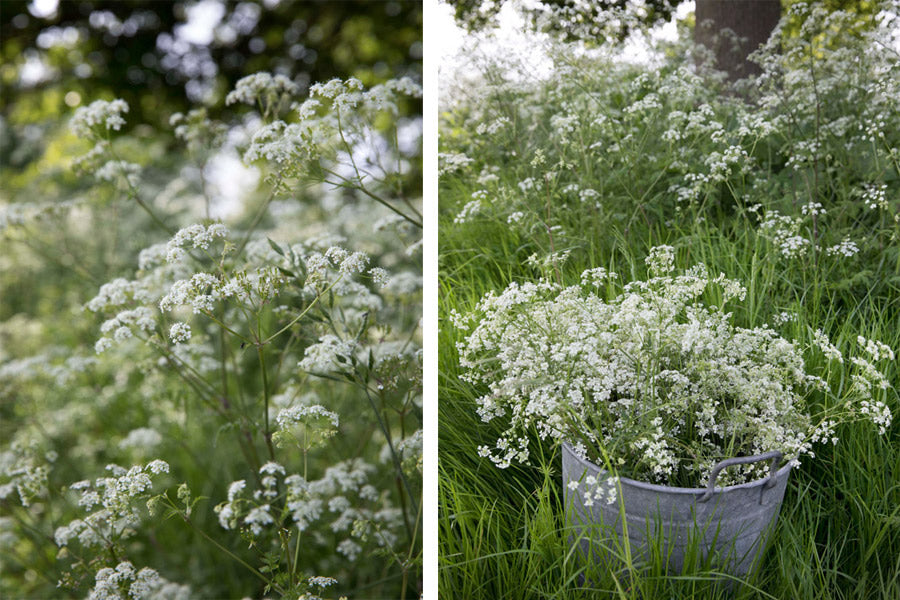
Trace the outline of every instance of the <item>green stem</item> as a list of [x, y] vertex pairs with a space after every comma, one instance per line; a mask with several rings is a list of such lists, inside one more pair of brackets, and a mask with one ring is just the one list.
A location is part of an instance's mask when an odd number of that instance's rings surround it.
[[376, 416], [379, 425], [383, 433], [388, 444], [394, 466], [401, 480], [412, 505], [414, 512], [419, 513], [419, 508], [418, 503], [412, 492], [411, 487], [405, 474], [403, 471], [402, 466], [393, 444], [391, 435], [367, 387], [363, 386], [368, 400]]
[[264, 357], [263, 345], [258, 343], [257, 350], [262, 374], [265, 404], [264, 410], [265, 422], [265, 430], [264, 435], [271, 461], [275, 461], [274, 448], [271, 439], [271, 435], [269, 421], [269, 398], [270, 396], [267, 372]]
[[284, 332], [292, 326], [309, 312], [317, 303], [320, 298], [340, 281], [342, 277], [339, 277], [320, 293], [319, 292], [309, 305], [296, 317], [290, 322], [278, 331], [259, 343], [260, 346], [265, 345]]
[[[283, 595], [285, 592], [281, 587], [268, 579], [261, 573], [242, 559], [230, 551], [208, 535], [201, 529], [194, 525], [190, 518], [179, 511], [183, 519], [192, 529], [200, 534], [204, 538], [226, 554], [249, 570], [268, 585]], [[171, 503], [174, 510], [178, 511]]]
[[226, 325], [218, 319], [209, 311], [203, 311], [204, 316], [205, 315], [222, 328], [238, 338], [242, 341], [246, 343], [250, 341], [244, 336], [238, 333]]
[[301, 532], [298, 525], [297, 529], [298, 529], [297, 537], [295, 545], [294, 557], [291, 572], [293, 578], [295, 573], [297, 572], [297, 568], [299, 560], [300, 540], [301, 536]]
[[341, 180], [343, 183], [334, 182], [324, 178], [322, 182], [339, 187], [350, 187], [358, 190], [403, 218], [417, 227], [421, 229], [423, 226], [422, 222], [417, 220], [398, 209], [388, 201], [364, 187], [361, 181], [354, 182], [328, 169], [322, 169], [327, 173]]

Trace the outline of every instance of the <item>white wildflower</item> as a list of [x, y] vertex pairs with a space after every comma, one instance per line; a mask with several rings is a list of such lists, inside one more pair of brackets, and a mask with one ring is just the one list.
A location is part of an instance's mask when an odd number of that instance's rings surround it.
[[244, 77], [237, 82], [234, 90], [226, 96], [226, 105], [237, 103], [255, 104], [260, 98], [267, 99], [276, 99], [282, 95], [293, 95], [299, 93], [299, 88], [293, 81], [282, 75], [272, 75], [266, 72], [259, 72]]
[[191, 337], [191, 329], [188, 324], [181, 322], [176, 322], [171, 327], [169, 333], [169, 337], [172, 342], [176, 344], [187, 342]]
[[841, 243], [828, 248], [826, 251], [829, 256], [835, 256], [839, 255], [847, 257], [851, 257], [855, 255], [859, 252], [859, 248], [849, 237], [845, 237]]
[[105, 130], [119, 130], [126, 120], [121, 116], [129, 111], [128, 103], [121, 99], [110, 101], [96, 100], [87, 106], [78, 108], [70, 122], [70, 127], [75, 135], [81, 137], [94, 137], [99, 135], [98, 128], [102, 125]]

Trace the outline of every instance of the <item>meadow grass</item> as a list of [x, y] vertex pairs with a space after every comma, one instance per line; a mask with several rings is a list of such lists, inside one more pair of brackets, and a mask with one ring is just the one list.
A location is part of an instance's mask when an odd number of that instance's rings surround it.
[[[460, 335], [446, 317], [454, 310], [465, 314], [487, 291], [504, 289], [510, 281], [536, 280], [538, 273], [524, 262], [539, 243], [501, 220], [488, 217], [455, 224], [452, 217], [468, 199], [463, 189], [442, 189], [440, 233], [440, 315], [439, 490], [440, 588], [444, 598], [574, 598], [597, 597], [636, 598], [877, 598], [886, 600], [900, 597], [900, 429], [895, 423], [883, 437], [863, 422], [841, 426], [839, 444], [816, 447], [816, 458], [807, 457], [791, 475], [780, 518], [758, 573], [730, 587], [720, 585], [721, 574], [708, 566], [667, 575], [659, 559], [643, 568], [631, 564], [627, 578], [612, 572], [592, 574], [590, 587], [577, 584], [584, 570], [573, 555], [563, 517], [560, 453], [540, 444], [534, 435], [531, 465], [499, 469], [476, 453], [479, 445], [491, 445], [502, 431], [495, 423], [483, 424], [475, 411], [478, 391], [460, 379], [456, 345]], [[615, 224], [572, 215], [563, 206], [551, 208], [562, 227], [579, 233], [581, 242], [567, 261], [557, 266], [563, 282], [576, 282], [583, 269], [601, 265], [620, 274], [620, 282], [644, 277], [643, 258], [651, 246], [668, 243], [677, 249], [679, 268], [702, 262], [712, 271], [742, 281], [748, 290], [746, 301], [730, 306], [741, 326], [758, 326], [782, 311], [796, 312], [798, 318], [779, 327], [784, 336], [808, 342], [814, 329], [823, 329], [840, 348], [862, 335], [900, 347], [900, 294], [890, 277], [898, 267], [887, 260], [853, 271], [838, 264], [825, 269], [785, 267], [740, 213], [712, 222], [686, 218], [676, 224], [649, 223], [631, 227], [627, 232]], [[835, 388], [846, 385], [839, 370], [830, 373], [829, 382]], [[885, 372], [893, 385], [900, 383], [895, 363]], [[862, 271], [868, 271], [865, 284], [852, 281]]]

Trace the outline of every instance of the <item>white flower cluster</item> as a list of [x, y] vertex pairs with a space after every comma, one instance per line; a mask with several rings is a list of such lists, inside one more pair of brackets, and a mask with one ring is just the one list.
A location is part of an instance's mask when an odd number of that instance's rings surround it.
[[[159, 308], [163, 311], [172, 310], [180, 306], [191, 306], [195, 314], [211, 311], [218, 300], [230, 299], [238, 303], [247, 303], [253, 300], [266, 302], [274, 298], [285, 284], [285, 276], [274, 267], [258, 268], [255, 272], [233, 271], [230, 276], [222, 277], [204, 272], [195, 273], [190, 278], [175, 281], [159, 302]], [[174, 324], [170, 336], [174, 342], [185, 341], [190, 338], [190, 330], [180, 326], [176, 328]]]
[[351, 275], [363, 272], [369, 262], [369, 258], [364, 252], [350, 252], [343, 248], [335, 246], [331, 246], [324, 255], [333, 265], [337, 266], [339, 273], [343, 275]]
[[[221, 527], [228, 530], [240, 528], [256, 537], [261, 536], [268, 526], [275, 524], [275, 515], [287, 515], [301, 532], [308, 530], [313, 523], [328, 518], [328, 528], [341, 539], [336, 550], [351, 560], [355, 560], [363, 550], [361, 543], [367, 539], [373, 539], [378, 547], [391, 548], [398, 539], [397, 531], [402, 527], [402, 512], [388, 505], [382, 494], [368, 482], [369, 476], [376, 471], [374, 466], [358, 459], [339, 462], [328, 468], [321, 479], [309, 481], [296, 474], [285, 476], [285, 469], [276, 463], [269, 463], [261, 468], [260, 474], [264, 475], [261, 488], [254, 491], [251, 498], [246, 496], [246, 483], [243, 479], [232, 483], [228, 491], [228, 500], [215, 507]], [[283, 477], [284, 496], [280, 496], [277, 490], [279, 476]], [[283, 498], [284, 511], [272, 505], [280, 503]]]
[[[536, 252], [525, 259], [525, 264], [540, 270], [545, 271], [552, 268], [554, 269], [568, 260], [572, 252], [570, 249], [563, 250], [549, 253], [543, 256], [539, 256]], [[561, 234], [558, 228], [555, 232]]]
[[178, 231], [166, 246], [166, 261], [170, 263], [181, 260], [187, 254], [185, 247], [190, 245], [194, 248], [206, 250], [215, 238], [227, 238], [228, 230], [222, 223], [215, 223], [208, 226], [200, 224], [193, 224]]
[[98, 140], [88, 153], [82, 156], [74, 158], [72, 162], [72, 166], [75, 171], [79, 173], [93, 173], [109, 158], [110, 144], [107, 140]]
[[596, 477], [592, 475], [586, 475], [582, 481], [574, 480], [570, 480], [567, 485], [568, 489], [574, 492], [579, 492], [583, 497], [583, 506], [588, 507], [593, 506], [595, 502], [604, 502], [611, 505], [615, 503], [618, 497], [617, 488], [619, 477], [608, 477], [601, 481]]
[[9, 450], [0, 453], [0, 477], [3, 481], [0, 485], [0, 500], [5, 500], [16, 491], [22, 506], [29, 507], [34, 500], [47, 497], [49, 468], [40, 457], [34, 444], [16, 440], [10, 446]]
[[117, 278], [102, 285], [97, 295], [86, 304], [85, 308], [93, 312], [99, 312], [121, 307], [133, 301], [139, 303], [149, 301], [151, 297], [146, 288], [141, 282], [127, 280], [123, 278]]
[[[101, 326], [102, 337], [95, 343], [95, 352], [100, 353], [143, 332], [166, 336], [176, 349], [192, 339], [194, 331], [182, 316], [166, 325], [167, 330], [159, 329], [160, 311], [165, 312], [188, 306], [197, 314], [210, 313], [218, 302], [225, 301], [246, 309], [265, 305], [278, 296], [289, 281], [284, 271], [291, 269], [298, 271], [304, 299], [311, 302], [328, 290], [341, 302], [344, 320], [359, 324], [366, 313], [382, 309], [383, 299], [358, 279], [366, 279], [390, 293], [409, 293], [421, 289], [421, 278], [403, 273], [395, 279], [382, 267], [371, 267], [369, 254], [327, 244], [323, 251], [312, 250], [309, 246], [322, 247], [318, 244], [294, 244], [276, 252], [267, 240], [254, 240], [247, 244], [243, 268], [222, 261], [215, 272], [197, 271], [195, 265], [205, 259], [196, 255], [196, 261], [182, 260], [192, 248], [201, 249], [209, 259], [214, 240], [227, 238], [228, 229], [218, 222], [209, 225], [193, 224], [178, 231], [168, 242], [154, 245], [141, 252], [139, 258], [140, 271], [136, 280], [116, 279], [103, 285], [96, 296], [85, 305], [93, 312], [118, 311]], [[304, 368], [318, 366], [327, 371], [336, 366], [328, 359], [329, 351], [348, 344], [331, 335], [308, 349]], [[297, 311], [286, 306], [275, 311], [287, 318]], [[221, 255], [225, 257], [232, 247], [226, 239]]]
[[[503, 292], [486, 294], [472, 314], [453, 319], [464, 330], [473, 322], [475, 327], [458, 346], [465, 379], [485, 390], [478, 400], [478, 413], [486, 423], [501, 418], [508, 427], [492, 449], [484, 446], [478, 451], [502, 468], [529, 459], [528, 433], [533, 427], [541, 437], [605, 447], [614, 460], [624, 459], [638, 475], [665, 484], [677, 476], [701, 480], [716, 461], [728, 456], [756, 454], [776, 449], [793, 458], [810, 450], [808, 439], [815, 429], [803, 407], [808, 389], [822, 389], [825, 381], [807, 374], [800, 349], [767, 327], [747, 329], [734, 326], [728, 313], [699, 299], [711, 284], [722, 288], [725, 300], [744, 297], [743, 286], [722, 276], [710, 277], [702, 264], [681, 275], [672, 275], [673, 250], [667, 246], [653, 249], [647, 261], [655, 278], [629, 283], [621, 294], [609, 303], [578, 286], [564, 287], [549, 282], [512, 284]], [[729, 483], [750, 480], [762, 473], [757, 465], [725, 475]], [[817, 343], [839, 361], [841, 356], [820, 331], [816, 333]], [[858, 377], [877, 387], [876, 372], [860, 364]], [[869, 415], [878, 425], [885, 422], [881, 406], [869, 401]], [[585, 272], [583, 281], [590, 286], [597, 271]], [[872, 343], [872, 352], [882, 358], [887, 351]], [[862, 389], [856, 397], [867, 399]]]
[[888, 206], [886, 194], [887, 188], [887, 184], [866, 184], [863, 188], [861, 192], [862, 199], [867, 208], [871, 210], [880, 209], [886, 210]]
[[[408, 78], [391, 80], [367, 90], [358, 79], [352, 78], [345, 80], [335, 79], [311, 86], [308, 99], [294, 106], [300, 121], [293, 123], [276, 120], [262, 127], [255, 132], [243, 157], [245, 162], [250, 163], [263, 159], [281, 164], [312, 159], [324, 152], [333, 153], [335, 148], [366, 140], [371, 144], [376, 135], [374, 122], [378, 113], [387, 112], [395, 116], [399, 114], [398, 95], [417, 97], [421, 96], [421, 87]], [[261, 92], [254, 91], [260, 85], [267, 90], [274, 86], [274, 81], [263, 77], [259, 85], [241, 85], [247, 78], [238, 83], [238, 88], [228, 97], [253, 102]], [[280, 91], [267, 91], [269, 102], [274, 102]]]
[[[396, 443], [396, 452], [405, 471], [410, 473], [416, 471], [421, 474], [423, 470], [423, 431], [419, 429], [409, 436]], [[383, 462], [388, 462], [390, 459], [390, 448], [386, 443], [380, 457]]]
[[608, 271], [602, 267], [596, 267], [596, 268], [585, 270], [581, 276], [581, 282], [583, 286], [598, 286], [607, 282], [616, 280], [618, 276], [617, 273]]
[[785, 311], [783, 311], [773, 316], [772, 323], [777, 326], [783, 325], [787, 323], [796, 321], [797, 313], [792, 313]]
[[104, 322], [101, 326], [101, 331], [104, 335], [95, 344], [95, 351], [99, 354], [107, 350], [116, 342], [120, 343], [133, 337], [135, 327], [141, 332], [149, 332], [153, 330], [156, 324], [156, 319], [152, 310], [146, 307], [141, 306], [136, 308], [122, 311], [112, 318]]
[[489, 122], [485, 122], [478, 125], [475, 132], [480, 136], [491, 136], [502, 130], [510, 125], [510, 119], [507, 117], [501, 117]]
[[845, 237], [839, 244], [829, 247], [826, 251], [829, 256], [838, 256], [851, 257], [855, 255], [859, 252], [859, 248], [849, 237]]
[[98, 127], [102, 125], [105, 130], [119, 130], [126, 120], [121, 116], [129, 111], [128, 103], [121, 99], [110, 101], [96, 100], [87, 106], [78, 108], [70, 122], [70, 127], [73, 133], [80, 137], [99, 137]]
[[21, 201], [0, 206], [0, 235], [4, 234], [7, 230], [35, 222], [42, 222], [54, 217], [67, 214], [72, 209], [84, 204], [84, 199], [55, 200], [44, 202], [27, 202]]
[[877, 340], [868, 339], [862, 336], [857, 336], [857, 343], [864, 348], [865, 352], [869, 354], [872, 360], [877, 361], [886, 360], [893, 361], [895, 358], [895, 354], [891, 348], [885, 344]]
[[135, 188], [139, 183], [139, 174], [141, 170], [140, 165], [122, 160], [111, 160], [106, 162], [95, 172], [95, 176], [101, 180], [115, 183], [121, 179], [127, 181], [128, 185]]
[[843, 355], [837, 347], [833, 345], [825, 333], [821, 330], [815, 330], [813, 333], [813, 344], [820, 349], [825, 356], [830, 360], [836, 361], [839, 363], [843, 363]]
[[189, 586], [176, 584], [161, 577], [157, 571], [148, 567], [141, 568], [138, 572], [130, 561], [122, 561], [114, 568], [106, 567], [101, 569], [96, 573], [94, 586], [89, 593], [88, 600], [190, 600], [193, 596]]
[[97, 364], [97, 357], [76, 355], [68, 356], [62, 363], [56, 362], [60, 355], [54, 348], [49, 351], [33, 356], [9, 361], [0, 365], [0, 382], [15, 379], [22, 381], [31, 381], [44, 377], [49, 377], [55, 380], [57, 385], [62, 386], [69, 384], [78, 374], [87, 372], [90, 367]]
[[170, 328], [169, 337], [172, 342], [176, 344], [184, 343], [190, 340], [192, 334], [190, 326], [188, 324], [181, 322], [175, 322]]
[[327, 373], [348, 366], [356, 348], [355, 342], [341, 339], [333, 334], [326, 334], [320, 338], [318, 343], [306, 347], [304, 358], [300, 361], [298, 366], [305, 371], [315, 373]]
[[[329, 587], [338, 583], [337, 579], [325, 576], [312, 576], [307, 581], [308, 585], [313, 588], [318, 588], [317, 592], [322, 593]], [[298, 600], [325, 600], [322, 596], [308, 592], [305, 592], [299, 596]], [[339, 600], [346, 600], [346, 597], [342, 596]]]
[[308, 119], [297, 123], [288, 124], [279, 120], [262, 127], [253, 134], [250, 144], [242, 157], [247, 164], [263, 159], [280, 164], [302, 159], [307, 159], [315, 156], [317, 148], [320, 144], [324, 144], [327, 139], [321, 130], [316, 127], [317, 122]]
[[476, 215], [480, 213], [482, 209], [482, 198], [477, 198], [465, 204], [458, 214], [454, 218], [454, 223], [459, 224], [468, 222]]
[[177, 111], [170, 117], [169, 124], [174, 127], [175, 137], [184, 141], [191, 147], [200, 147], [204, 145], [217, 147], [227, 131], [227, 127], [223, 124], [209, 120], [205, 107], [189, 111], [186, 115]]
[[339, 426], [339, 415], [318, 404], [308, 404], [288, 407], [280, 410], [276, 418], [279, 430], [273, 434], [273, 440], [280, 445], [287, 441], [294, 441], [303, 451], [307, 451], [335, 435]]
[[798, 234], [803, 223], [800, 219], [780, 214], [778, 211], [771, 211], [760, 225], [760, 234], [774, 243], [779, 249], [783, 257], [790, 259], [804, 257], [811, 246], [810, 240]]
[[525, 213], [521, 211], [514, 211], [508, 215], [507, 219], [507, 223], [511, 225], [520, 223], [525, 217]]
[[339, 425], [339, 418], [337, 414], [324, 408], [322, 405], [315, 405], [299, 406], [291, 407], [284, 409], [279, 413], [276, 420], [280, 428], [287, 429], [298, 423], [306, 423], [312, 420], [326, 419], [336, 429]]
[[500, 175], [499, 177], [500, 169], [498, 165], [484, 165], [476, 180], [479, 184], [479, 185], [487, 187], [492, 186], [500, 182]]
[[823, 215], [827, 213], [821, 203], [811, 201], [801, 206], [801, 213], [804, 215], [814, 216]]
[[439, 153], [438, 157], [439, 165], [439, 176], [458, 172], [463, 170], [474, 161], [463, 153]]
[[376, 112], [387, 111], [397, 115], [396, 94], [417, 98], [422, 96], [422, 88], [409, 77], [389, 80], [368, 90], [365, 89], [361, 81], [352, 77], [346, 80], [334, 79], [327, 82], [314, 84], [310, 89], [310, 98], [319, 98], [330, 101], [336, 109], [359, 109], [369, 112]]
[[93, 484], [87, 480], [74, 483], [70, 486], [71, 490], [80, 491], [79, 506], [83, 507], [90, 513], [83, 519], [77, 519], [56, 529], [54, 536], [57, 545], [61, 547], [66, 546], [72, 538], [77, 538], [84, 547], [99, 546], [128, 536], [140, 522], [140, 515], [134, 502], [149, 495], [153, 482], [151, 476], [169, 472], [169, 465], [164, 461], [156, 459], [144, 466], [136, 465], [129, 469], [113, 464], [106, 466], [113, 476], [96, 479]]
[[316, 587], [325, 588], [337, 584], [337, 580], [333, 578], [329, 577], [321, 576], [313, 576], [308, 579], [308, 584]]
[[298, 85], [283, 75], [272, 75], [266, 72], [259, 72], [240, 79], [237, 83], [235, 89], [226, 96], [226, 105], [241, 103], [253, 105], [262, 99], [276, 99], [282, 95], [294, 95], [300, 92]]

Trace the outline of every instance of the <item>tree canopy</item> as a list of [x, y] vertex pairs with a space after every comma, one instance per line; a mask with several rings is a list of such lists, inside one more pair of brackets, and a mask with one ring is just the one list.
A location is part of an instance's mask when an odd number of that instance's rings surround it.
[[400, 74], [418, 74], [421, 69], [421, 2], [409, 1], [373, 2], [354, 0], [345, 2], [278, 0], [255, 2], [204, 0], [197, 2], [166, 2], [91, 0], [62, 0], [44, 12], [25, 0], [4, 0], [0, 5], [0, 80], [4, 90], [0, 98], [0, 113], [12, 124], [38, 123], [51, 115], [69, 112], [82, 98], [119, 97], [130, 103], [132, 122], [160, 123], [172, 112], [185, 109], [191, 102], [202, 102], [215, 114], [224, 107], [224, 96], [242, 76], [258, 70], [286, 74], [301, 86], [335, 77], [355, 76], [368, 86]]

